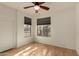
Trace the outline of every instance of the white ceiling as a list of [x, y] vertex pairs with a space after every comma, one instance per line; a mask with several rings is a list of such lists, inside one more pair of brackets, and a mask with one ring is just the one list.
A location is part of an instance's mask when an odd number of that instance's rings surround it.
[[[13, 8], [17, 10], [23, 11], [24, 13], [35, 14], [35, 11], [33, 7], [32, 8], [24, 9], [23, 7], [34, 5], [33, 3], [29, 2], [3, 2], [1, 3], [11, 8]], [[44, 13], [48, 12], [48, 11], [41, 9], [40, 8], [39, 13]], [[41, 4], [50, 8], [50, 3], [43, 3], [45, 4]]]
[[[28, 14], [34, 15], [35, 13], [35, 11], [33, 7], [32, 8], [24, 9], [24, 7], [33, 5], [33, 3], [29, 2], [0, 2], [3, 4], [11, 8], [21, 11], [25, 13], [30, 13]], [[64, 3], [60, 2], [61, 3], [57, 2], [47, 2], [43, 4], [41, 4], [50, 8], [49, 11], [48, 11], [41, 9], [40, 8], [39, 13], [46, 13], [51, 12], [49, 14], [53, 11], [56, 10], [54, 11], [60, 11], [58, 10], [70, 8], [74, 6], [74, 3], [70, 2], [69, 3], [63, 2]], [[53, 9], [54, 9], [54, 10], [53, 10]]]

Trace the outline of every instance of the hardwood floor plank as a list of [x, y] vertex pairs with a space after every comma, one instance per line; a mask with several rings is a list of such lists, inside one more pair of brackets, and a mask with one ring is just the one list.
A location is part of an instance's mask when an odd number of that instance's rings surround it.
[[77, 54], [75, 50], [65, 48], [54, 46], [49, 45], [40, 43], [32, 42], [34, 43], [31, 43], [19, 48], [11, 49], [7, 51], [1, 52], [0, 55], [5, 56], [77, 56]]

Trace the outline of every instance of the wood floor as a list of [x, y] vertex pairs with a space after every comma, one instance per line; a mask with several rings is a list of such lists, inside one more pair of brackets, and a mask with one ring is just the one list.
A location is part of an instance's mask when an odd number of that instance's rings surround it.
[[8, 50], [0, 53], [1, 56], [77, 56], [77, 54], [75, 50], [68, 49], [55, 46], [53, 46], [45, 44], [38, 43], [32, 42], [34, 43], [31, 43], [19, 48], [13, 49]]

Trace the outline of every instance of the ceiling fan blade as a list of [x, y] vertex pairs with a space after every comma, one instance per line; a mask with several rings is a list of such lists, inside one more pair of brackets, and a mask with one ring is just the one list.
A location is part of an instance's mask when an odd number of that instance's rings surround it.
[[24, 9], [30, 8], [31, 7], [35, 7], [33, 6], [27, 6], [29, 7], [24, 7]]
[[44, 2], [37, 2], [40, 4], [46, 3]]
[[31, 2], [34, 4], [35, 6], [35, 2]]
[[49, 8], [45, 6], [41, 6], [39, 7], [45, 10], [49, 10]]
[[37, 2], [31, 2], [35, 5], [39, 5], [39, 3]]
[[35, 5], [40, 5], [46, 2], [31, 2]]

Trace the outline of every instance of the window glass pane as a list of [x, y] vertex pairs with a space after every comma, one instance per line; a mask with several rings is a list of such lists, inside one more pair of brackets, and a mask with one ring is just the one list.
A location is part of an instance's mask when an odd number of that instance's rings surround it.
[[27, 17], [24, 17], [24, 37], [30, 37], [31, 35], [31, 19]]
[[[49, 37], [50, 36], [50, 29], [52, 29], [50, 28], [50, 18], [43, 18], [42, 20], [40, 19], [37, 20], [37, 36], [45, 36], [45, 37]], [[42, 20], [44, 20], [42, 21]], [[45, 20], [45, 21], [44, 21]]]
[[25, 24], [24, 27], [24, 33], [25, 37], [29, 37], [31, 35], [30, 31], [31, 31], [30, 27], [31, 29], [31, 25], [29, 25]]
[[38, 31], [37, 29], [37, 35], [40, 36], [50, 36], [50, 25], [38, 25], [37, 27]]

